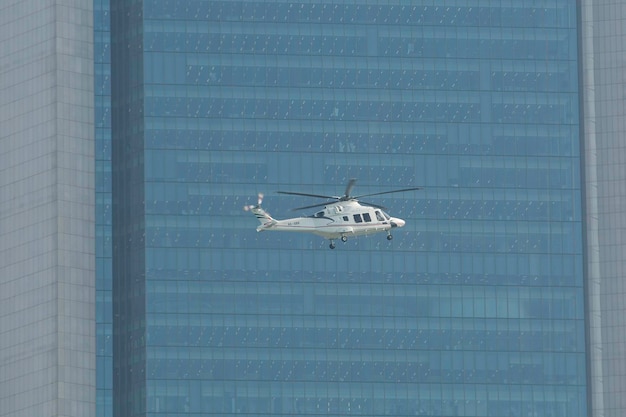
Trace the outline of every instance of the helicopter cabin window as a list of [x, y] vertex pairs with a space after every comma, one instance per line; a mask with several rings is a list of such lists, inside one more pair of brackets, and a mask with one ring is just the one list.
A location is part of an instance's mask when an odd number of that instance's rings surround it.
[[349, 222], [349, 217], [347, 216], [343, 216], [343, 220], [347, 222], [348, 220]]
[[378, 221], [383, 221], [385, 220], [380, 211], [376, 210], [375, 213], [376, 217]]
[[372, 222], [371, 217], [369, 213], [363, 213], [362, 215], [365, 222]]
[[362, 222], [362, 218], [360, 214], [354, 214], [353, 216], [354, 220], [356, 223], [360, 223]]

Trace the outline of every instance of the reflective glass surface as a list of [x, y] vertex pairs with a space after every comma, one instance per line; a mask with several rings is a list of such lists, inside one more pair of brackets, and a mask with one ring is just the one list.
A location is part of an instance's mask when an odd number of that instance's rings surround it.
[[[123, 74], [114, 88], [114, 134], [115, 298], [116, 406], [121, 415], [154, 416], [251, 414], [256, 416], [303, 415], [587, 416], [586, 388], [578, 102], [576, 3], [563, 0], [540, 0], [521, 3], [460, 1], [404, 5], [387, 2], [171, 1], [144, 0], [142, 5], [113, 1], [114, 69]], [[341, 195], [349, 178], [357, 178], [356, 195], [423, 185], [422, 191], [372, 198], [408, 224], [387, 241], [384, 234], [349, 239], [331, 251], [323, 238], [311, 235], [254, 231], [259, 222], [241, 208], [265, 192], [264, 206], [276, 218], [294, 217], [291, 208], [318, 202], [308, 198], [273, 193], [278, 190]]]
[[97, 365], [96, 369], [97, 391], [96, 414], [99, 417], [112, 417], [112, 293], [112, 217], [111, 194], [111, 75], [110, 36], [110, 13], [109, 0], [94, 0], [94, 43], [95, 109], [96, 201], [96, 355]]

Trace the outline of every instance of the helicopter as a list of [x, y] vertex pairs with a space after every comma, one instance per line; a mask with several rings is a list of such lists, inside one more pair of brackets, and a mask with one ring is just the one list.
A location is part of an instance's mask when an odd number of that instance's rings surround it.
[[415, 187], [354, 196], [350, 195], [357, 179], [350, 179], [347, 185], [344, 194], [340, 196], [333, 196], [287, 191], [276, 191], [280, 194], [320, 198], [328, 200], [324, 202], [292, 209], [294, 211], [320, 207], [324, 208], [309, 216], [278, 220], [271, 217], [261, 206], [264, 194], [258, 194], [257, 205], [244, 205], [244, 210], [252, 212], [260, 222], [256, 232], [272, 231], [308, 232], [329, 239], [329, 249], [336, 249], [335, 240], [339, 239], [345, 243], [350, 236], [358, 236], [386, 232], [388, 240], [393, 240], [391, 229], [402, 227], [406, 224], [403, 219], [392, 217], [385, 212], [385, 207], [371, 203], [359, 202], [358, 198], [412, 191], [423, 189], [419, 187]]

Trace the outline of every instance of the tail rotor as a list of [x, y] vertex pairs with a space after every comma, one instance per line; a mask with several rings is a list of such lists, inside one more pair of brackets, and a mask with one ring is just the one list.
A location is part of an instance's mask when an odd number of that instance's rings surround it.
[[257, 197], [257, 205], [247, 205], [243, 207], [245, 211], [251, 211], [256, 217], [260, 224], [257, 228], [257, 231], [262, 231], [270, 228], [278, 222], [270, 216], [261, 206], [263, 198], [263, 194], [259, 193]]
[[246, 205], [242, 208], [246, 211], [249, 211], [255, 208], [260, 208], [264, 195], [261, 193], [259, 193], [258, 196], [257, 205]]

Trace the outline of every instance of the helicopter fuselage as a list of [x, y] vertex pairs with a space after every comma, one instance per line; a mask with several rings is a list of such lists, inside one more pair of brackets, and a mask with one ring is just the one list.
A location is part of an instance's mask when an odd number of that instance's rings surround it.
[[334, 239], [340, 239], [345, 243], [349, 236], [367, 235], [382, 232], [387, 232], [387, 240], [393, 240], [391, 229], [405, 226], [405, 221], [399, 218], [390, 217], [385, 211], [383, 207], [372, 203], [359, 204], [359, 198], [419, 190], [422, 187], [415, 187], [365, 194], [358, 196], [352, 196], [351, 191], [357, 181], [353, 178], [349, 180], [343, 195], [338, 196], [286, 191], [276, 191], [280, 194], [320, 198], [337, 201], [329, 201], [297, 208], [296, 210], [302, 210], [317, 207], [323, 207], [323, 209], [310, 216], [278, 220], [271, 217], [261, 206], [263, 194], [259, 194], [257, 205], [244, 205], [244, 210], [252, 212], [257, 218], [260, 224], [257, 228], [257, 232], [266, 231], [279, 231], [312, 233], [330, 240], [330, 248], [335, 249]]
[[379, 208], [362, 205], [355, 201], [348, 201], [344, 202], [330, 203], [321, 210], [310, 216], [278, 220], [271, 219], [257, 227], [257, 231], [283, 231], [306, 232], [321, 236], [328, 239], [335, 239], [353, 236], [365, 235], [388, 231], [393, 228], [404, 226], [405, 221], [401, 219], [392, 217]]

